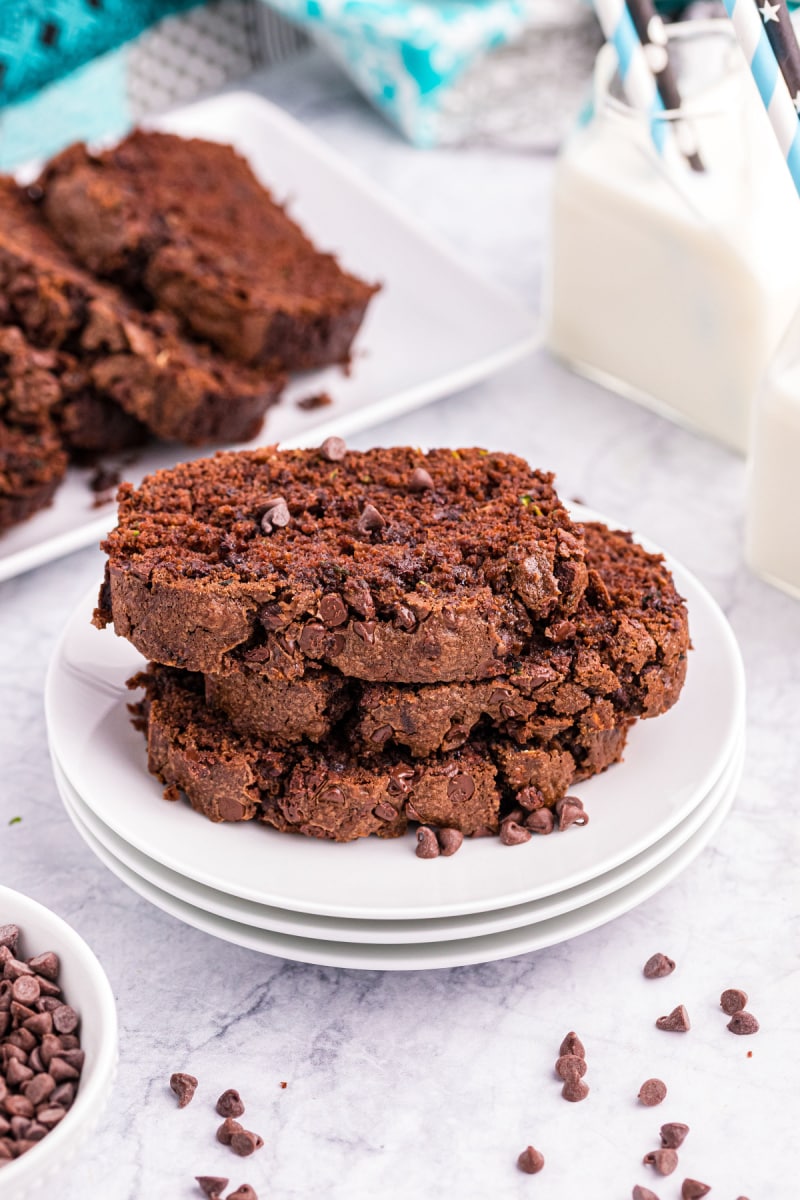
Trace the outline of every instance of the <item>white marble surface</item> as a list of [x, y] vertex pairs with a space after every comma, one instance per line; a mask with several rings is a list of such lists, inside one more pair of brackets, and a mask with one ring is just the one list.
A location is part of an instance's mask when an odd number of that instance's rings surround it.
[[[41, 693], [48, 658], [66, 616], [101, 570], [100, 552], [88, 550], [2, 585], [0, 880], [41, 900], [71, 921], [103, 959], [118, 1000], [122, 1035], [120, 1072], [112, 1104], [79, 1163], [48, 1192], [49, 1200], [181, 1200], [196, 1195], [194, 1173], [229, 1174], [233, 1185], [247, 1180], [269, 1200], [546, 1197], [550, 1200], [625, 1200], [635, 1182], [651, 1186], [662, 1200], [677, 1200], [684, 1174], [713, 1184], [712, 1200], [790, 1200], [800, 1193], [797, 1168], [798, 944], [797, 820], [800, 606], [749, 575], [741, 558], [743, 465], [731, 455], [549, 365], [531, 360], [472, 390], [361, 436], [355, 443], [487, 444], [516, 450], [557, 472], [561, 489], [660, 541], [699, 575], [722, 604], [742, 644], [750, 681], [746, 772], [733, 813], [693, 868], [656, 897], [612, 924], [551, 950], [483, 967], [390, 975], [308, 967], [253, 954], [195, 932], [150, 907], [114, 879], [82, 845], [61, 809], [47, 760]], [[511, 287], [534, 308], [538, 303], [550, 162], [485, 153], [419, 153], [407, 147], [364, 106], [337, 72], [314, 61], [269, 79], [264, 88], [450, 241], [480, 272]], [[266, 1147], [251, 1160], [238, 1160], [213, 1141], [215, 1096], [227, 1086], [237, 1086], [248, 1100], [247, 1125], [262, 1133]], [[577, 1028], [589, 1049], [591, 1096], [581, 1106], [563, 1103], [551, 1070], [559, 1041], [568, 1028]], [[692, 1125], [677, 1174], [663, 1181], [639, 1164], [665, 1119]], [[730, 1036], [716, 1000], [726, 986], [745, 987], [763, 1030], [750, 1040]], [[191, 1108], [178, 1112], [165, 1083], [176, 1068], [194, 1072], [202, 1086]], [[695, 1023], [686, 1036], [658, 1033], [653, 1019], [683, 1001]], [[644, 1110], [635, 1103], [639, 1084], [653, 1074], [669, 1083], [670, 1097], [660, 1109]], [[640, 967], [655, 949], [669, 952], [680, 964], [673, 977], [648, 984]], [[530, 1141], [545, 1152], [546, 1170], [534, 1179], [516, 1171], [516, 1155]]]

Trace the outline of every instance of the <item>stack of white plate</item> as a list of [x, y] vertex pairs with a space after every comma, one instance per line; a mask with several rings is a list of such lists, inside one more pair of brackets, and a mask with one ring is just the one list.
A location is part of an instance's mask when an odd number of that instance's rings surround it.
[[393, 970], [447, 967], [504, 958], [555, 944], [605, 923], [647, 899], [681, 873], [710, 841], [732, 805], [742, 771], [745, 712], [744, 670], [734, 636], [716, 603], [688, 571], [670, 561], [678, 588], [688, 603], [693, 644], [686, 686], [678, 704], [666, 716], [633, 727], [624, 763], [576, 788], [591, 818], [588, 825], [510, 848], [493, 839], [468, 840], [453, 858], [418, 860], [411, 837], [385, 841], [371, 838], [344, 845], [280, 834], [255, 822], [215, 826], [183, 803], [163, 801], [161, 785], [147, 773], [144, 740], [131, 726], [125, 680], [144, 664], [130, 644], [90, 625], [95, 592], [81, 604], [66, 627], [48, 674], [46, 705], [51, 754], [60, 794], [77, 832], [107, 867], [140, 895], [187, 924], [242, 946], [296, 961], [356, 968]]

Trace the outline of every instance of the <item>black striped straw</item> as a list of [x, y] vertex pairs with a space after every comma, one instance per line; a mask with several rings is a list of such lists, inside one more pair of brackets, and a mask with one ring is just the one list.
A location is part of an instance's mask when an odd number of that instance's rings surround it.
[[800, 115], [800, 51], [787, 5], [785, 0], [774, 0], [770, 3], [765, 0], [755, 0], [767, 36], [781, 72], [786, 83], [796, 110]]
[[[648, 64], [654, 76], [659, 94], [667, 111], [677, 112], [682, 106], [682, 100], [674, 71], [669, 59], [668, 42], [663, 20], [656, 11], [652, 0], [626, 0], [639, 39], [644, 49]], [[705, 169], [691, 129], [687, 123], [676, 124], [677, 143], [692, 169], [699, 172]]]

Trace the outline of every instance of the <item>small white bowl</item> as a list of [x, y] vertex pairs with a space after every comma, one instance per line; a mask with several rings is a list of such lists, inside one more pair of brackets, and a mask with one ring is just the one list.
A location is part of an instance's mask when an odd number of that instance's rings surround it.
[[[59, 982], [66, 1000], [79, 1014], [81, 1047], [85, 1052], [85, 1061], [75, 1101], [61, 1122], [27, 1153], [0, 1169], [0, 1195], [3, 1200], [30, 1200], [41, 1193], [56, 1171], [61, 1173], [95, 1127], [109, 1097], [116, 1072], [118, 1052], [117, 1016], [113, 992], [103, 969], [86, 942], [63, 920], [41, 904], [14, 890], [0, 885], [0, 924], [17, 924], [21, 932], [21, 954], [27, 957], [53, 950], [60, 958]], [[51, 1186], [48, 1195], [54, 1194]]]

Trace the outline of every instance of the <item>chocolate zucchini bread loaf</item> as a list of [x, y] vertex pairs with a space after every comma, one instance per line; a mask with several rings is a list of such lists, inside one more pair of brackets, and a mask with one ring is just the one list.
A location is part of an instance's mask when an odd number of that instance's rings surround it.
[[160, 133], [136, 131], [116, 147], [93, 155], [82, 145], [73, 146], [50, 162], [39, 181], [45, 216], [60, 239], [91, 271], [107, 276], [162, 309], [174, 312], [196, 335], [213, 343], [230, 357], [247, 364], [277, 364], [289, 370], [345, 361], [375, 288], [344, 272], [332, 255], [320, 253], [259, 182], [246, 162], [230, 146]]
[[555, 645], [574, 630], [569, 618], [579, 604], [588, 578], [581, 527], [573, 526], [553, 489], [551, 476], [533, 471], [517, 456], [474, 450], [435, 450], [427, 453], [404, 447], [347, 453], [339, 439], [330, 439], [318, 450], [226, 452], [156, 473], [135, 489], [127, 484], [120, 488], [118, 525], [103, 545], [110, 559], [95, 621], [100, 628], [113, 620], [115, 631], [156, 662], [219, 675], [242, 661], [281, 678], [303, 678], [307, 669], [322, 661], [347, 676], [374, 681], [428, 683], [482, 679], [510, 673], [538, 623], [543, 637]]
[[206, 702], [222, 711], [239, 732], [285, 741], [320, 740], [346, 715], [357, 741], [370, 751], [392, 743], [403, 744], [417, 758], [464, 744], [479, 722], [523, 745], [533, 739], [550, 739], [566, 731], [602, 697], [610, 702], [618, 721], [661, 715], [675, 702], [684, 681], [689, 640], [686, 610], [661, 559], [633, 543], [630, 534], [612, 531], [599, 523], [584, 526], [589, 586], [556, 643], [536, 628], [508, 674], [490, 680], [434, 684], [359, 683], [328, 667], [311, 669], [299, 680], [261, 672], [257, 663], [245, 663], [223, 675], [205, 675]]
[[601, 771], [621, 756], [629, 722], [604, 731], [574, 728], [569, 736], [525, 748], [478, 738], [455, 750], [416, 759], [397, 747], [366, 754], [353, 748], [344, 727], [318, 744], [276, 745], [268, 739], [241, 736], [222, 715], [205, 705], [201, 676], [151, 664], [147, 673], [130, 680], [130, 687], [145, 688], [145, 698], [136, 708], [136, 720], [147, 733], [149, 770], [166, 785], [166, 798], [175, 799], [182, 791], [194, 808], [214, 821], [262, 820], [280, 830], [342, 841], [374, 834], [390, 838], [404, 833], [409, 820], [458, 830], [467, 835], [498, 833], [503, 817], [514, 816], [518, 800], [524, 814], [555, 805], [572, 781]]
[[[159, 437], [181, 440], [194, 445], [221, 440], [247, 440], [258, 432], [266, 409], [277, 400], [283, 379], [245, 369], [178, 335], [175, 321], [165, 314], [140, 312], [115, 286], [99, 282], [69, 259], [44, 224], [37, 209], [11, 179], [0, 176], [0, 323], [19, 327], [36, 348], [63, 351], [79, 362], [85, 385], [81, 394], [95, 396], [95, 406], [112, 404]], [[82, 419], [79, 413], [72, 424], [76, 427]]]

